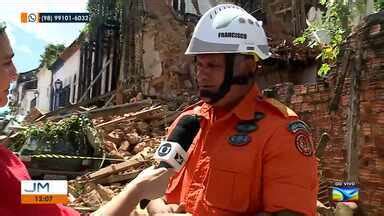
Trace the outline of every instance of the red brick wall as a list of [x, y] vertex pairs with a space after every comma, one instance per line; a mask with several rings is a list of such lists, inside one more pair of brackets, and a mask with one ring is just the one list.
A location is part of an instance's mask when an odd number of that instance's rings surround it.
[[[361, 72], [360, 91], [360, 104], [358, 136], [359, 156], [359, 182], [361, 190], [361, 199], [363, 211], [370, 215], [382, 215], [384, 211], [384, 41], [384, 35], [375, 36], [377, 32], [372, 34], [372, 28], [377, 29], [377, 26], [373, 27], [369, 26], [362, 29], [363, 41], [363, 67]], [[345, 138], [349, 104], [350, 90], [350, 74], [347, 74], [340, 99], [338, 109], [335, 113], [330, 113], [329, 108], [329, 103], [334, 94], [335, 88], [335, 77], [331, 77], [325, 81], [314, 84], [306, 85], [294, 85], [290, 83], [279, 84], [274, 86], [279, 99], [285, 103], [298, 113], [302, 119], [311, 125], [313, 134], [316, 141], [324, 130], [329, 133], [331, 137], [321, 162], [321, 167], [326, 178], [331, 181], [346, 179], [346, 156]], [[350, 43], [352, 48], [359, 39], [357, 35]], [[384, 23], [380, 30], [384, 33]], [[356, 63], [352, 60], [352, 64]]]
[[310, 124], [315, 140], [319, 140], [320, 134], [323, 132], [327, 132], [331, 135], [331, 140], [328, 144], [326, 152], [322, 162], [322, 167], [324, 167], [325, 174], [330, 180], [343, 179], [344, 177], [344, 168], [345, 160], [344, 155], [345, 153], [344, 140], [346, 116], [346, 99], [348, 99], [344, 92], [340, 103], [345, 105], [339, 108], [339, 111], [334, 114], [329, 113], [328, 105], [331, 97], [332, 87], [323, 82], [321, 83], [306, 85], [293, 85], [290, 83], [279, 84], [275, 86], [279, 100], [285, 103], [300, 115], [301, 119]]

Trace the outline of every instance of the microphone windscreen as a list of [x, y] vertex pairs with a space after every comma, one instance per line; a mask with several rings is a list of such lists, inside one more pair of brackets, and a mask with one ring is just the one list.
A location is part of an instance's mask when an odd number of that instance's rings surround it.
[[179, 143], [182, 148], [186, 151], [188, 150], [198, 132], [200, 128], [200, 120], [199, 116], [195, 115], [186, 115], [182, 117], [181, 117], [179, 121], [177, 123], [175, 127], [170, 134], [167, 139], [167, 141], [170, 141]]

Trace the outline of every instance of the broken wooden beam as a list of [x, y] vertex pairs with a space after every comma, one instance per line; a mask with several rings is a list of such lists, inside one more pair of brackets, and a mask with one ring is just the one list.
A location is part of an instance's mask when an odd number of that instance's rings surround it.
[[317, 146], [316, 151], [316, 156], [317, 158], [321, 158], [323, 155], [326, 147], [330, 139], [330, 135], [329, 137], [328, 133], [325, 133], [321, 134], [320, 140]]
[[182, 112], [183, 111], [176, 111], [169, 113], [165, 115], [165, 116], [162, 120], [156, 121], [151, 123], [151, 126], [156, 128], [157, 127], [158, 127], [162, 125], [167, 126], [173, 122]]
[[109, 59], [102, 68], [97, 75], [92, 81], [86, 90], [80, 98], [78, 102], [79, 103], [80, 103], [86, 98], [88, 93], [101, 76], [106, 70], [107, 67], [111, 62]]
[[354, 57], [354, 62], [351, 69], [351, 80], [349, 100], [349, 109], [347, 109], [348, 116], [347, 119], [347, 129], [345, 137], [347, 153], [347, 180], [353, 182], [357, 182], [359, 178], [359, 141], [360, 141], [359, 137], [360, 119], [360, 83], [362, 67], [362, 43], [358, 39], [356, 50]]
[[73, 112], [77, 109], [79, 109], [80, 104], [75, 104], [77, 105], [69, 105], [65, 107], [61, 108], [58, 108], [58, 109], [45, 114], [34, 121], [37, 122], [42, 121], [50, 117], [60, 115], [64, 115]]
[[95, 172], [91, 173], [87, 175], [88, 180], [94, 180], [120, 172], [131, 169], [134, 169], [138, 167], [146, 162], [146, 160], [137, 158], [132, 158], [130, 160], [116, 164], [113, 164], [107, 167], [101, 169]]
[[32, 108], [26, 117], [25, 116], [24, 122], [29, 123], [31, 123], [42, 117], [43, 116], [42, 112], [37, 108], [35, 107], [33, 108]]
[[108, 126], [112, 124], [115, 124], [127, 119], [127, 117], [125, 116], [121, 117], [120, 117], [107, 122], [105, 122], [95, 126], [96, 128], [100, 128]]
[[115, 95], [114, 93], [110, 99], [108, 99], [108, 100], [103, 107], [108, 107], [115, 98], [117, 93], [115, 93]]
[[[134, 112], [138, 111], [147, 106], [151, 105], [152, 101], [150, 100], [144, 100], [142, 101], [133, 103], [129, 103], [121, 105], [114, 106], [102, 108], [94, 109], [88, 111], [72, 113], [67, 114], [58, 116], [53, 116], [49, 118], [49, 120], [54, 121], [69, 117], [73, 115], [78, 115], [87, 114], [92, 118], [111, 115], [119, 115], [127, 113]], [[44, 119], [40, 119], [39, 121], [43, 120]]]
[[281, 10], [274, 12], [275, 15], [283, 14], [289, 11], [292, 11], [292, 7], [287, 7], [289, 8], [285, 8]]
[[96, 128], [102, 128], [100, 127], [110, 126], [108, 125], [119, 123], [125, 120], [132, 120], [136, 118], [143, 118], [143, 119], [150, 113], [158, 111], [162, 109], [163, 108], [162, 106], [158, 106], [150, 109], [137, 112], [132, 114], [128, 114], [122, 117], [117, 118], [107, 122], [102, 123], [96, 126]]
[[335, 92], [334, 90], [333, 96], [329, 104], [329, 108], [330, 112], [337, 112], [340, 100], [340, 99], [344, 85], [345, 78], [348, 72], [349, 67], [351, 60], [351, 51], [350, 49], [346, 49], [342, 59], [341, 71], [337, 73], [337, 78]]
[[112, 115], [119, 115], [127, 113], [134, 112], [141, 110], [143, 108], [152, 104], [152, 100], [145, 100], [141, 101], [132, 103], [128, 103], [120, 105], [113, 106], [102, 108], [95, 109], [88, 112], [89, 114], [92, 118], [96, 117]]
[[98, 108], [95, 106], [89, 107], [89, 108], [81, 106], [78, 108], [81, 109], [83, 111], [88, 111]]
[[138, 170], [124, 174], [119, 174], [113, 175], [103, 178], [98, 179], [94, 181], [95, 183], [100, 184], [110, 184], [125, 181], [131, 180], [135, 178], [142, 170]]
[[77, 211], [82, 212], [93, 212], [99, 209], [99, 207], [78, 207], [74, 206], [76, 207], [71, 207]]

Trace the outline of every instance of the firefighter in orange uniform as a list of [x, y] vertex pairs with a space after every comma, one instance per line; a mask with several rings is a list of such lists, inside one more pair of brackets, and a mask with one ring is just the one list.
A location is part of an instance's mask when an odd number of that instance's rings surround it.
[[267, 40], [261, 23], [240, 7], [229, 4], [215, 6], [204, 14], [196, 26], [186, 54], [196, 56], [197, 80], [201, 102], [185, 110], [179, 118], [184, 115], [196, 114], [201, 116], [201, 128], [188, 152], [189, 157], [185, 166], [172, 178], [164, 199], [152, 200], [148, 207], [149, 214], [156, 215], [181, 213], [175, 210], [175, 204], [184, 208], [186, 214], [201, 216], [217, 216], [254, 215], [316, 215], [316, 202], [318, 185], [317, 166], [312, 138], [308, 126], [290, 109], [276, 100], [262, 96], [254, 81], [255, 73], [259, 60], [264, 60], [270, 56]]

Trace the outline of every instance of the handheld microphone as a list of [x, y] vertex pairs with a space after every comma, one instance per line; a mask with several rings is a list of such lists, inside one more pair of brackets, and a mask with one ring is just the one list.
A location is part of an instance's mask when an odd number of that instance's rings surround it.
[[174, 169], [178, 172], [185, 163], [187, 159], [187, 152], [194, 139], [198, 132], [200, 128], [200, 118], [196, 115], [184, 115], [178, 122], [168, 137], [166, 141], [162, 141], [154, 156], [156, 160], [160, 161], [159, 167], [164, 167]]
[[[161, 141], [159, 148], [155, 152], [154, 158], [160, 162], [158, 167], [163, 167], [179, 171], [185, 163], [187, 159], [187, 152], [192, 143], [200, 128], [200, 120], [199, 116], [195, 115], [185, 115], [178, 121], [175, 127], [172, 131], [168, 137], [166, 141]], [[150, 200], [145, 199], [140, 201], [140, 206], [143, 210], [147, 206]]]

